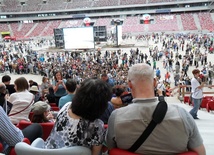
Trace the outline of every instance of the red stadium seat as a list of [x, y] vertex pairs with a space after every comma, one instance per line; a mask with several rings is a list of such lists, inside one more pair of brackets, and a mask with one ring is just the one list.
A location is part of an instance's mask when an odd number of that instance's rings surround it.
[[[128, 151], [117, 148], [113, 148], [115, 149], [111, 149], [109, 155], [140, 155], [140, 154], [129, 152]], [[190, 151], [186, 152], [177, 154], [178, 155], [199, 155], [197, 153], [192, 151]], [[142, 153], [141, 155], [143, 155]]]
[[184, 96], [184, 102], [185, 104], [189, 102], [189, 96]]
[[207, 104], [209, 100], [205, 98], [204, 99], [203, 97], [202, 102], [200, 106], [200, 108], [206, 108], [207, 106]]
[[4, 151], [3, 150], [3, 146], [1, 142], [0, 144], [0, 152]]
[[214, 110], [214, 100], [209, 100], [211, 101], [208, 101], [206, 108], [209, 113], [211, 111]]
[[[43, 130], [43, 137], [42, 137], [45, 141], [47, 139], [54, 125], [54, 123], [52, 122], [48, 123], [50, 122], [46, 123], [38, 123], [42, 126]], [[17, 126], [18, 128], [22, 130], [23, 129], [28, 126], [32, 124], [33, 123], [29, 122], [23, 120], [22, 122], [21, 120]]]
[[[13, 147], [10, 152], [9, 155], [16, 155], [15, 148], [16, 147]], [[24, 142], [28, 144], [30, 144], [30, 143], [29, 139], [25, 138], [24, 137], [23, 142]]]
[[51, 107], [51, 110], [54, 111], [59, 111], [61, 109], [58, 107], [53, 107], [55, 106]]

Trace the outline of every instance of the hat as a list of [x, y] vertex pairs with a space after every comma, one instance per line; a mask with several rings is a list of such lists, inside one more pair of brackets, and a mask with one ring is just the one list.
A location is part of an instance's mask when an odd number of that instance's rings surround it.
[[29, 91], [39, 92], [38, 87], [37, 86], [34, 86], [30, 87]]
[[50, 105], [45, 102], [41, 101], [36, 102], [34, 105], [33, 103], [32, 109], [31, 109], [34, 114], [37, 115], [43, 114], [45, 112], [49, 110], [50, 110]]

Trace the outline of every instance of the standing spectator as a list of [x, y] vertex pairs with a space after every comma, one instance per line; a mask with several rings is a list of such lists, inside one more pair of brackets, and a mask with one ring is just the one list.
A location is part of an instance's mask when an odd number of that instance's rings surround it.
[[65, 86], [66, 84], [67, 95], [60, 98], [59, 103], [59, 108], [61, 109], [67, 102], [71, 102], [73, 97], [74, 97], [75, 92], [77, 84], [76, 81], [72, 80], [73, 79], [69, 79], [67, 80]]
[[106, 73], [104, 73], [101, 75], [101, 79], [106, 82], [112, 87], [114, 86], [114, 82], [112, 78], [111, 80]]
[[[131, 67], [128, 72], [128, 78], [129, 82], [128, 84], [131, 90], [133, 97], [133, 103], [128, 106], [114, 110], [111, 115], [108, 122], [108, 127], [106, 139], [108, 148], [110, 149], [115, 148], [125, 149], [126, 150], [130, 148], [141, 135], [148, 125], [152, 118], [153, 113], [158, 103], [158, 98], [154, 97], [153, 79], [154, 75], [152, 67], [145, 64], [136, 64]], [[205, 150], [202, 139], [199, 132], [196, 124], [194, 120], [188, 112], [184, 109], [176, 105], [168, 104], [168, 109], [166, 114], [162, 122], [158, 124], [143, 144], [139, 147], [135, 153], [140, 154], [150, 154], [154, 155], [167, 154], [176, 154], [184, 152], [187, 150], [191, 150], [196, 152], [200, 155], [206, 155]]]
[[63, 79], [62, 73], [58, 71], [58, 72], [55, 73], [54, 79], [52, 84], [53, 86], [55, 98], [55, 102], [58, 107], [59, 101], [59, 100], [61, 97], [66, 95], [67, 94], [66, 89], [65, 82], [66, 84], [66, 79]]
[[10, 84], [11, 78], [9, 75], [5, 75], [2, 77], [2, 81], [5, 85], [7, 90], [8, 90], [9, 94], [10, 95], [15, 92], [16, 92], [16, 91], [13, 84]]
[[191, 81], [191, 85], [192, 99], [194, 105], [192, 111], [191, 109], [190, 113], [194, 119], [200, 119], [197, 116], [198, 108], [199, 110], [202, 101], [203, 95], [203, 89], [204, 85], [203, 81], [200, 85], [199, 79], [200, 71], [199, 69], [194, 69], [192, 72], [194, 76]]

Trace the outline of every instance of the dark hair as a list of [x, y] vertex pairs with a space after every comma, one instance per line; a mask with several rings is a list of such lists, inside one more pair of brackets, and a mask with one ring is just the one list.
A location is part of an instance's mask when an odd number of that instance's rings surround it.
[[29, 88], [29, 86], [27, 80], [23, 77], [19, 77], [21, 78], [17, 78], [14, 82], [14, 83], [16, 86], [16, 88], [18, 92], [23, 91]]
[[47, 117], [44, 116], [44, 113], [37, 115], [33, 114], [31, 121], [31, 122], [36, 123], [40, 123], [49, 122], [49, 119], [48, 121]]
[[69, 79], [67, 80], [65, 86], [66, 84], [66, 89], [70, 92], [74, 92], [76, 88], [76, 86], [77, 84], [75, 80]]
[[2, 82], [5, 83], [3, 82], [7, 82], [11, 80], [11, 77], [8, 75], [4, 75], [2, 78]]
[[63, 78], [62, 72], [58, 71], [54, 74], [54, 78], [56, 82], [57, 81], [56, 74], [60, 73], [62, 80]]
[[106, 109], [108, 105], [108, 102], [111, 98], [112, 94], [110, 86], [105, 82], [99, 79], [86, 79], [81, 85], [79, 89], [77, 89], [76, 94], [75, 94], [70, 107], [73, 113], [83, 118], [88, 120], [93, 121], [98, 118], [103, 114]]
[[116, 85], [118, 86], [114, 86], [113, 89], [113, 94], [114, 94], [118, 97], [122, 95], [122, 94], [125, 90], [122, 86]]

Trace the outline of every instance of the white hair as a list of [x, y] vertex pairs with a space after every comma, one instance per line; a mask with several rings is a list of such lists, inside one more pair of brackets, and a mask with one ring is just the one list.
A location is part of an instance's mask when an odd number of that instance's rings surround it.
[[153, 82], [154, 76], [154, 72], [152, 68], [152, 67], [147, 64], [143, 63], [138, 63], [140, 64], [136, 64], [132, 66], [131, 66], [128, 72], [128, 80], [132, 81], [134, 83], [141, 81], [147, 81], [152, 84]]

